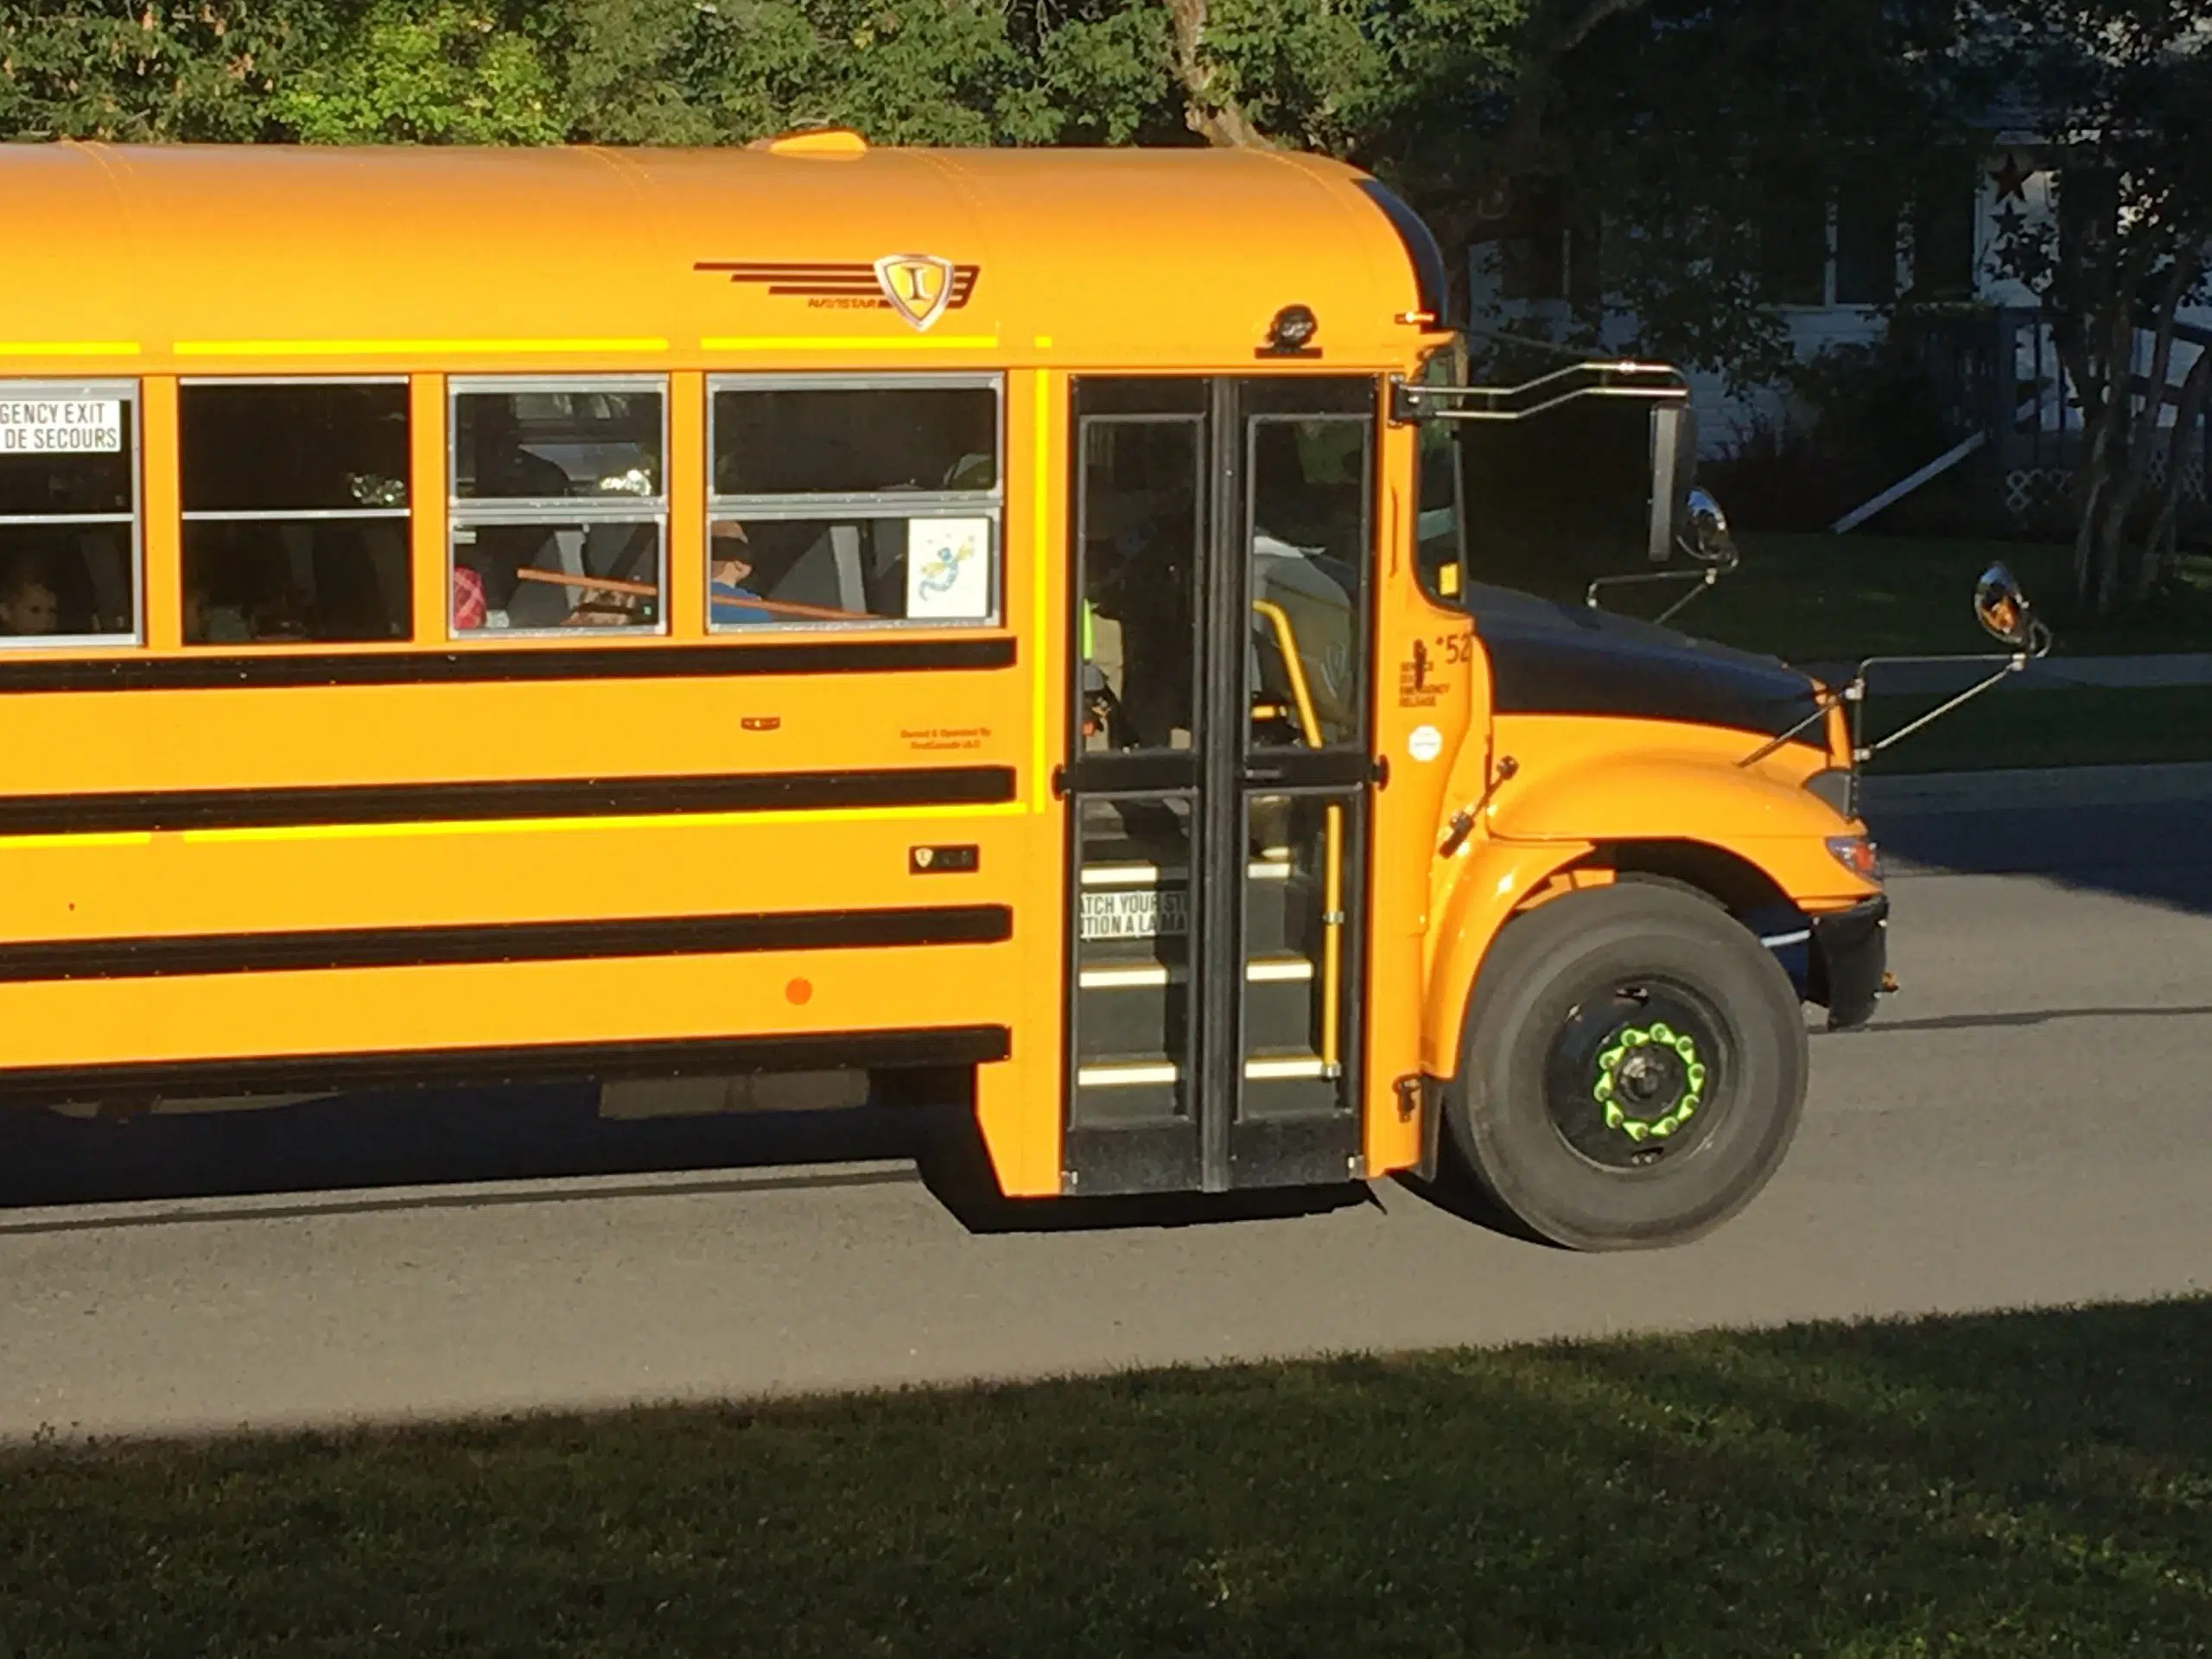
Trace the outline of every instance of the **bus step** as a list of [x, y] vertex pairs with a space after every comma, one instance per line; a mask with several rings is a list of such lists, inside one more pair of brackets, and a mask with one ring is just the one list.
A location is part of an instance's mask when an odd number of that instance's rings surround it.
[[[1179, 1083], [1184, 1072], [1179, 1063], [1152, 1058], [1123, 1058], [1088, 1063], [1077, 1067], [1077, 1084], [1079, 1088], [1104, 1090], [1149, 1087]], [[1244, 1071], [1247, 1083], [1268, 1083], [1327, 1078], [1329, 1068], [1319, 1055], [1306, 1052], [1255, 1052], [1245, 1060]]]
[[[1165, 1054], [1179, 1050], [1190, 1014], [1187, 968], [1184, 963], [1119, 960], [1086, 963], [1079, 971], [1076, 1030], [1079, 1059], [1109, 1055]], [[1276, 957], [1248, 963], [1243, 1009], [1246, 1034], [1255, 1047], [1268, 1048], [1313, 1045], [1318, 1014], [1315, 963], [1300, 957]]]
[[[1166, 987], [1187, 982], [1187, 969], [1183, 963], [1102, 963], [1083, 967], [1079, 975], [1079, 986], [1085, 990]], [[1309, 959], [1299, 957], [1278, 957], [1247, 963], [1247, 983], [1311, 982], [1315, 975], [1315, 964]]]

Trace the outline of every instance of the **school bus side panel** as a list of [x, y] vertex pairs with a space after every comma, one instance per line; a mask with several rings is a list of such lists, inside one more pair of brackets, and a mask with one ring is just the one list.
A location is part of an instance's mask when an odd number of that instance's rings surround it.
[[1465, 613], [1441, 609], [1422, 594], [1414, 559], [1415, 434], [1412, 428], [1383, 428], [1379, 626], [1375, 675], [1376, 753], [1388, 780], [1376, 793], [1372, 862], [1373, 931], [1369, 1006], [1370, 1065], [1364, 1143], [1366, 1166], [1372, 1175], [1413, 1166], [1421, 1157], [1422, 1135], [1417, 1088], [1401, 1089], [1422, 1069], [1425, 946], [1429, 930], [1430, 871], [1441, 823], [1451, 811], [1451, 785], [1467, 751], [1483, 752], [1486, 739], [1478, 716], [1488, 709], [1485, 665]]

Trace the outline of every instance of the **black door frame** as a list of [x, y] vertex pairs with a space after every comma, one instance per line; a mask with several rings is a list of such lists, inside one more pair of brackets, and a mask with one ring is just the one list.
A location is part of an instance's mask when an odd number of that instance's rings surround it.
[[[1075, 377], [1069, 391], [1071, 576], [1065, 621], [1070, 694], [1057, 786], [1068, 803], [1061, 869], [1069, 931], [1060, 969], [1064, 976], [1063, 1185], [1065, 1192], [1204, 1191], [1340, 1181], [1362, 1174], [1363, 992], [1370, 942], [1366, 848], [1371, 822], [1376, 685], [1377, 384], [1368, 376], [1145, 377]], [[1082, 750], [1080, 696], [1084, 597], [1080, 558], [1084, 506], [1085, 418], [1099, 415], [1201, 421], [1192, 747], [1189, 751], [1096, 756]], [[1192, 1122], [1077, 1130], [1073, 1126], [1080, 904], [1080, 804], [1084, 796], [1185, 791], [1196, 796], [1189, 880], [1191, 1021], [1184, 1063]], [[1249, 458], [1255, 416], [1363, 416], [1369, 426], [1361, 608], [1355, 632], [1362, 648], [1359, 742], [1325, 751], [1275, 747], [1255, 754], [1246, 666], [1251, 629], [1253, 505]], [[1350, 807], [1344, 872], [1347, 925], [1342, 995], [1350, 1011], [1341, 1065], [1351, 1081], [1351, 1111], [1341, 1117], [1244, 1123], [1237, 1121], [1245, 1077], [1245, 917], [1250, 800], [1256, 794], [1325, 792]], [[1128, 406], [1085, 409], [1085, 390], [1103, 391], [1110, 405], [1129, 387]]]

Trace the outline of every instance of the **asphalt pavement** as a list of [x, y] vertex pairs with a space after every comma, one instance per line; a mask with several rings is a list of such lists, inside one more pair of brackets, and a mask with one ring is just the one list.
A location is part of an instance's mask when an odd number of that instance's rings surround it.
[[1201, 1209], [1008, 1232], [972, 1232], [915, 1174], [916, 1118], [868, 1109], [805, 1117], [602, 1122], [578, 1090], [493, 1099], [387, 1097], [201, 1117], [78, 1122], [44, 1115], [0, 1120], [0, 1439], [398, 1421], [1377, 1348], [2159, 1296], [2201, 1290], [2212, 1277], [2212, 1141], [2205, 1124], [2212, 1014], [2212, 766], [1897, 780], [1874, 788], [1869, 810], [1892, 863], [1893, 960], [1904, 986], [1865, 1033], [1814, 1037], [1815, 1080], [1805, 1126], [1782, 1174], [1748, 1212], [1700, 1244], [1656, 1254], [1582, 1258], [1489, 1232], [1396, 1183], [1300, 1195], [1278, 1215], [1215, 1222]]

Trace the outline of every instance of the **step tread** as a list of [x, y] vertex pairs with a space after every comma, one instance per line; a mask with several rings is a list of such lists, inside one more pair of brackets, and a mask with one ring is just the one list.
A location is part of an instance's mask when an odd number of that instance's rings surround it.
[[[1078, 986], [1085, 989], [1142, 988], [1184, 982], [1187, 979], [1187, 964], [1149, 963], [1096, 963], [1079, 969]], [[1250, 959], [1246, 964], [1247, 984], [1309, 982], [1318, 975], [1318, 967], [1312, 958], [1294, 954]]]
[[[1103, 862], [1091, 860], [1080, 866], [1079, 887], [1090, 889], [1127, 890], [1187, 884], [1190, 872], [1186, 864], [1162, 865], [1145, 861]], [[1248, 881], [1311, 881], [1313, 876], [1287, 861], [1254, 860], [1247, 867]]]
[[[1087, 1058], [1077, 1067], [1077, 1087], [1131, 1086], [1179, 1081], [1184, 1071], [1180, 1063], [1154, 1057], [1132, 1056]], [[1263, 1048], [1245, 1056], [1246, 1081], [1274, 1081], [1325, 1076], [1321, 1057], [1309, 1049], [1272, 1050]]]

